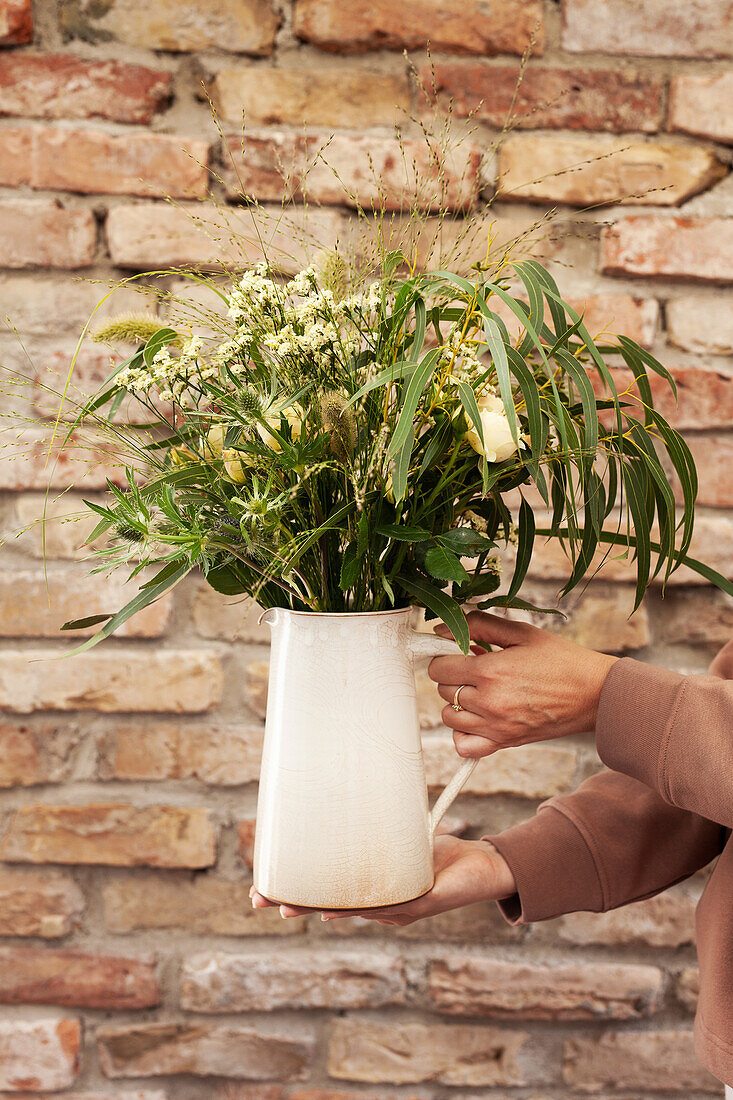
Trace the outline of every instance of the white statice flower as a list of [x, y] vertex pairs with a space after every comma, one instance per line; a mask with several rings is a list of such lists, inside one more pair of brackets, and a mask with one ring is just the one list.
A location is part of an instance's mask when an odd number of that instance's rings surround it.
[[484, 455], [489, 462], [502, 462], [518, 451], [518, 446], [512, 435], [508, 418], [501, 398], [491, 393], [482, 393], [477, 401], [483, 435], [483, 444], [475, 427], [471, 425], [467, 431], [466, 438], [473, 449], [480, 455]]

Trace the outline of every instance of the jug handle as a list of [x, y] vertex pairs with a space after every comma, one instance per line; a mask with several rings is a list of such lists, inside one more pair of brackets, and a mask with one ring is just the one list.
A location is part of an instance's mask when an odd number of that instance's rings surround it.
[[[437, 799], [430, 814], [430, 832], [433, 837], [441, 820], [472, 774], [478, 762], [476, 758], [463, 760]], [[410, 642], [412, 654], [415, 660], [444, 656], [463, 655], [461, 649], [455, 642], [440, 638], [435, 635], [414, 631]]]

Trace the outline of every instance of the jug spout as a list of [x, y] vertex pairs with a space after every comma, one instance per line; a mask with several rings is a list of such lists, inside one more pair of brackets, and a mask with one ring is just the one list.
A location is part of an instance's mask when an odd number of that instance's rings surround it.
[[263, 611], [260, 615], [257, 621], [258, 625], [265, 623], [270, 626], [275, 625], [277, 618], [277, 613], [279, 609], [275, 608], [270, 608]]

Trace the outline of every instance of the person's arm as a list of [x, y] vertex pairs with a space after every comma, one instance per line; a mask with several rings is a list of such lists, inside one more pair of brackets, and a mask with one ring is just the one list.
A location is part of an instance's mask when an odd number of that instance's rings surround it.
[[487, 839], [502, 855], [511, 870], [517, 887], [515, 894], [499, 903], [505, 917], [514, 924], [545, 920], [576, 911], [606, 911], [656, 894], [693, 874], [721, 852], [728, 832], [715, 822], [672, 806], [641, 781], [608, 770], [589, 779], [573, 794], [544, 803], [532, 819]]
[[704, 816], [733, 829], [733, 681], [713, 676], [684, 676], [627, 658], [617, 662], [609, 671], [600, 694], [596, 726], [596, 742], [599, 755], [608, 767], [632, 777], [652, 788], [669, 804]]

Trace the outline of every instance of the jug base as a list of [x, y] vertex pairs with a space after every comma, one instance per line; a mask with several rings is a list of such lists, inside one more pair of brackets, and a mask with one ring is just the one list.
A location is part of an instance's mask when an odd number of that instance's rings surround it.
[[307, 900], [299, 900], [295, 901], [272, 897], [255, 887], [269, 901], [276, 905], [283, 905], [311, 909], [315, 912], [325, 910], [347, 913], [382, 909], [414, 901], [430, 892], [433, 884], [417, 893], [411, 893], [405, 897], [395, 894], [380, 901], [370, 900], [368, 905], [357, 901], [350, 905], [333, 904], [329, 901], [318, 901], [312, 897]]

